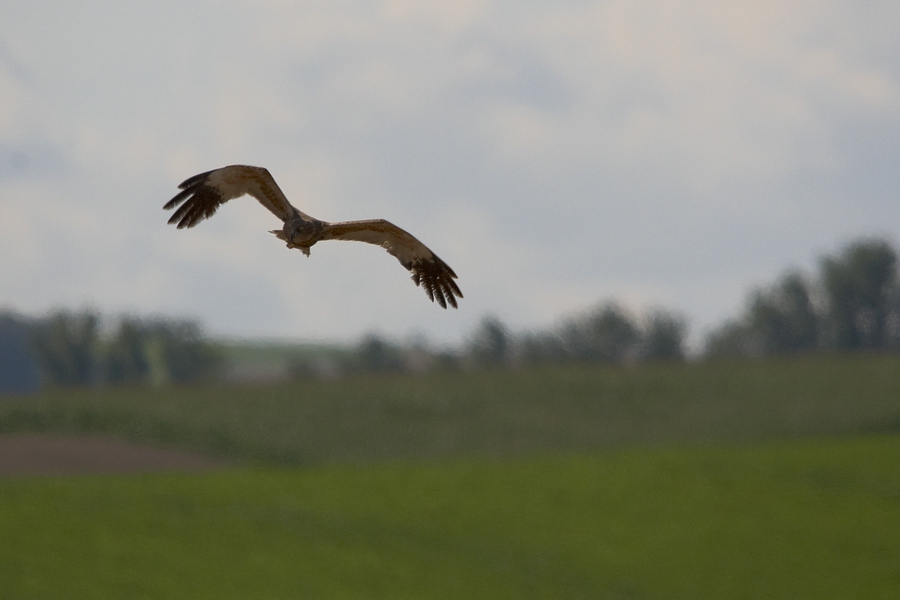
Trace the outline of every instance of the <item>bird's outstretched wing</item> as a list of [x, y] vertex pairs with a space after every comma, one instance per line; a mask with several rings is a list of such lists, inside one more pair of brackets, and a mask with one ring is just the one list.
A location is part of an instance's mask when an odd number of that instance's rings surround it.
[[401, 264], [412, 273], [412, 278], [415, 283], [422, 286], [431, 300], [436, 301], [445, 309], [448, 304], [457, 309], [457, 298], [463, 298], [462, 293], [454, 280], [457, 276], [451, 268], [421, 242], [409, 233], [386, 220], [377, 219], [331, 223], [326, 223], [321, 239], [360, 241], [381, 246], [398, 259]]
[[[456, 275], [451, 268], [412, 235], [383, 219], [332, 223], [323, 222], [306, 215], [291, 205], [266, 168], [242, 165], [232, 165], [196, 175], [182, 182], [179, 187], [182, 191], [163, 206], [168, 210], [178, 208], [167, 222], [180, 228], [190, 228], [214, 214], [220, 205], [246, 194], [252, 196], [286, 224], [285, 229], [272, 231], [280, 239], [287, 241], [289, 247], [298, 248], [309, 256], [309, 247], [319, 241], [331, 239], [361, 241], [381, 246], [397, 258], [404, 267], [411, 271], [413, 281], [424, 288], [429, 298], [446, 308], [448, 304], [457, 309], [457, 298], [464, 297], [455, 282]], [[290, 227], [313, 227], [298, 238]]]
[[289, 202], [267, 169], [259, 167], [240, 165], [232, 165], [196, 175], [187, 179], [178, 186], [182, 191], [164, 205], [165, 209], [178, 208], [168, 221], [169, 224], [176, 224], [179, 229], [192, 227], [215, 213], [219, 206], [230, 200], [247, 194], [255, 198], [282, 221], [286, 221], [296, 214], [296, 210]]

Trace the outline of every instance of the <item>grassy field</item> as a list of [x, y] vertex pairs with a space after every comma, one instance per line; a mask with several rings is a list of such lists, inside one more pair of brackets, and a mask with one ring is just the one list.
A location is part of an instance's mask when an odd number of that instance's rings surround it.
[[650, 365], [634, 368], [568, 366], [519, 371], [370, 376], [361, 376], [335, 381], [314, 381], [255, 386], [54, 390], [33, 397], [0, 399], [0, 432], [41, 431], [102, 433], [139, 441], [160, 443], [258, 463], [295, 465], [484, 456], [500, 457], [523, 456], [550, 451], [573, 451], [705, 441], [745, 441], [814, 435], [836, 435], [900, 431], [900, 357], [858, 356], [675, 365]]
[[104, 598], [874, 598], [900, 598], [900, 370], [900, 357], [859, 356], [622, 368], [555, 367], [536, 370], [367, 377], [266, 386], [68, 390], [0, 400], [0, 432], [44, 431], [98, 433], [232, 457], [237, 468], [199, 475], [151, 475], [0, 478], [0, 599], [77, 597]]
[[499, 461], [484, 459], [412, 464], [393, 462], [366, 466], [332, 465], [306, 469], [243, 469], [190, 476], [184, 475], [0, 479], [0, 598], [492, 598], [827, 599], [900, 598], [900, 436], [872, 436], [843, 439], [810, 439], [752, 445], [623, 450], [594, 455], [555, 455]]

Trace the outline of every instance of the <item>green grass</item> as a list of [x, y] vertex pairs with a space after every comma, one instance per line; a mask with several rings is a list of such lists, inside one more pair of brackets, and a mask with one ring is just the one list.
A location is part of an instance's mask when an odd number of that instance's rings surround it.
[[550, 451], [577, 451], [703, 441], [743, 442], [761, 439], [900, 431], [900, 356], [822, 357], [676, 365], [648, 365], [635, 368], [564, 366], [531, 370], [417, 375], [359, 376], [337, 381], [312, 381], [278, 385], [52, 390], [33, 397], [0, 400], [0, 432], [49, 431], [104, 434], [186, 448], [258, 463], [297, 465], [376, 461], [401, 458], [501, 457], [524, 456]]
[[0, 479], [0, 598], [866, 598], [900, 598], [900, 435], [900, 356], [825, 357], [621, 368], [572, 366], [520, 371], [366, 377], [265, 386], [52, 390], [35, 396], [0, 400], [0, 432], [46, 431], [104, 434], [230, 456], [247, 467], [205, 474]]
[[838, 439], [820, 438], [753, 445], [621, 450], [598, 455], [554, 455], [498, 461], [486, 459], [354, 466], [334, 465], [302, 470], [238, 470], [196, 475], [0, 479], [0, 598], [577, 598], [744, 599], [900, 598], [900, 437], [883, 435]]

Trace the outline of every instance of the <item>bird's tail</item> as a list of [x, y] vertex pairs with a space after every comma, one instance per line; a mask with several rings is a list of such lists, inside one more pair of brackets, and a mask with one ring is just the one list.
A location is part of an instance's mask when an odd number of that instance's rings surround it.
[[269, 231], [279, 239], [286, 242], [287, 248], [296, 248], [300, 250], [308, 257], [310, 256], [310, 250], [309, 246], [300, 246], [296, 245], [291, 241], [287, 239], [285, 235], [283, 230], [271, 230]]

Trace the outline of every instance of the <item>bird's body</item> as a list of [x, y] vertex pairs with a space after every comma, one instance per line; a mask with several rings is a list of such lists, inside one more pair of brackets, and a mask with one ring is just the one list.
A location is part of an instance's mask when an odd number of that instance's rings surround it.
[[290, 248], [297, 248], [309, 257], [312, 245], [325, 240], [347, 240], [364, 242], [382, 246], [412, 273], [413, 281], [424, 288], [430, 299], [435, 300], [445, 309], [448, 304], [457, 308], [457, 298], [463, 297], [454, 280], [456, 275], [451, 268], [412, 235], [388, 221], [381, 219], [330, 223], [307, 215], [291, 205], [266, 168], [241, 165], [232, 165], [190, 177], [178, 186], [182, 191], [164, 205], [165, 210], [178, 207], [168, 222], [180, 228], [190, 228], [214, 214], [221, 204], [244, 195], [251, 195], [283, 222], [283, 228], [270, 231]]

